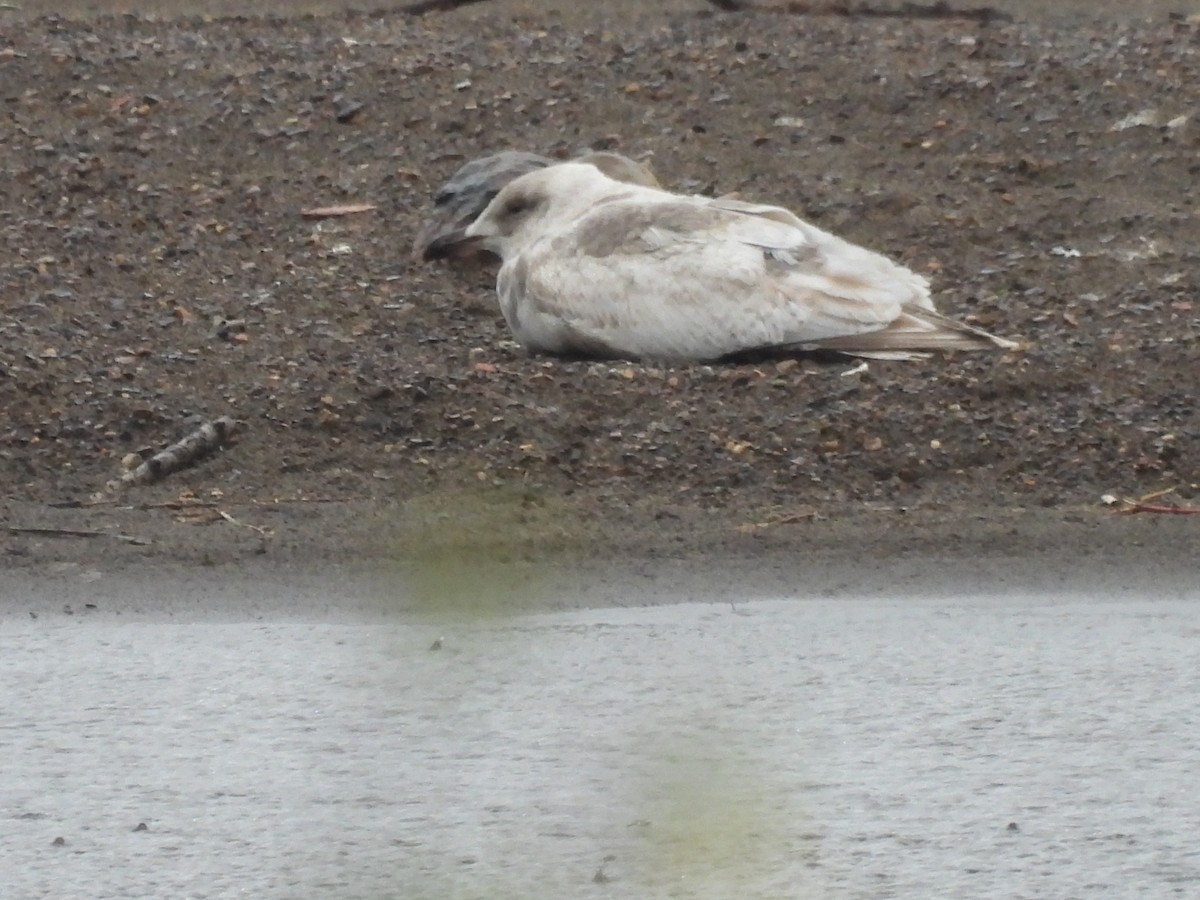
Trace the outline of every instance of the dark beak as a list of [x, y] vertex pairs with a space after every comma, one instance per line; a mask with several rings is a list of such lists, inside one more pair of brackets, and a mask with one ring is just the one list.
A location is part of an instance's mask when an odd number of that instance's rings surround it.
[[495, 256], [483, 247], [481, 238], [466, 237], [463, 228], [458, 228], [448, 231], [444, 231], [433, 236], [419, 248], [423, 261], [450, 260], [457, 262], [481, 262], [493, 260]]
[[498, 258], [482, 248], [478, 239], [465, 237], [465, 232], [480, 211], [473, 208], [463, 211], [453, 205], [436, 210], [417, 235], [413, 248], [413, 258], [428, 262], [434, 260], [449, 260], [459, 265], [485, 265], [494, 262]]

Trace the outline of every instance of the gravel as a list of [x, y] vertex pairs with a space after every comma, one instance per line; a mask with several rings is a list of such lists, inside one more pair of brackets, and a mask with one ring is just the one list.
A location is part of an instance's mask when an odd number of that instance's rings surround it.
[[[1196, 215], [1200, 177], [1200, 24], [1175, 19], [990, 22], [713, 13], [704, 3], [626, 19], [621, 3], [577, 21], [524, 4], [478, 4], [471, 13], [413, 18], [394, 12], [274, 16], [12, 16], [0, 43], [0, 485], [10, 504], [88, 504], [133, 453], [145, 456], [224, 414], [244, 423], [235, 444], [131, 497], [138, 503], [217, 498], [229, 505], [317, 499], [381, 503], [476, 487], [517, 488], [614, 515], [627, 508], [701, 517], [716, 509], [744, 521], [805, 510], [941, 507], [965, 519], [986, 510], [1095, 508], [1104, 493], [1133, 497], [1168, 487], [1185, 504], [1200, 494], [1200, 217]], [[435, 188], [467, 158], [509, 147], [567, 156], [591, 146], [644, 158], [670, 187], [774, 201], [930, 276], [942, 311], [1027, 344], [1024, 351], [868, 365], [819, 358], [676, 367], [529, 357], [510, 341], [487, 273], [460, 273], [411, 261], [408, 250]], [[302, 211], [345, 203], [376, 208], [312, 219]]]

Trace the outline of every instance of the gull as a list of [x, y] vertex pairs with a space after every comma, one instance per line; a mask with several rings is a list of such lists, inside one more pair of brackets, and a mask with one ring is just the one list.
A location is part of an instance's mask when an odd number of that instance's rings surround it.
[[432, 242], [425, 255], [441, 259], [483, 248], [502, 259], [497, 282], [501, 311], [515, 338], [531, 352], [656, 361], [713, 361], [747, 354], [828, 351], [869, 358], [910, 359], [945, 350], [1013, 349], [1019, 345], [936, 312], [926, 279], [880, 255], [820, 230], [784, 208], [735, 199], [685, 195], [613, 179], [591, 164], [563, 163], [537, 170], [510, 181], [462, 234], [446, 234]]
[[[414, 243], [413, 256], [417, 258], [425, 257], [431, 245], [453, 234], [461, 237], [461, 232], [479, 216], [500, 190], [517, 177], [557, 164], [556, 160], [533, 153], [514, 151], [504, 151], [472, 160], [461, 166], [433, 196], [434, 214], [421, 228]], [[594, 166], [613, 179], [650, 187], [659, 187], [659, 182], [646, 166], [620, 154], [598, 150], [579, 157], [577, 161]], [[491, 254], [481, 249], [472, 261], [487, 261]], [[459, 261], [468, 261], [464, 255]]]

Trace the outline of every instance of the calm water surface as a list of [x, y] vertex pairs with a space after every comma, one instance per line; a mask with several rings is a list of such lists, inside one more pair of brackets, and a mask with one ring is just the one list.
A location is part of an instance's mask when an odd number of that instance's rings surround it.
[[823, 898], [1143, 898], [1199, 896], [1200, 595], [1158, 602], [972, 600], [968, 602], [795, 601], [578, 611], [456, 626], [426, 622], [354, 624], [163, 624], [76, 616], [0, 622], [3, 709], [0, 715], [0, 864], [7, 898], [255, 897], [259, 898], [734, 897]]

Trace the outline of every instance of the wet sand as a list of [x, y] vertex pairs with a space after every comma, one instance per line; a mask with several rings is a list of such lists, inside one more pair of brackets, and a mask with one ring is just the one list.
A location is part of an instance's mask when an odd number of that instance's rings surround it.
[[[1040, 596], [1106, 601], [1195, 597], [1197, 529], [1183, 517], [1125, 516], [1090, 511], [991, 511], [965, 519], [938, 511], [863, 510], [788, 522], [735, 522], [718, 515], [704, 523], [626, 516], [617, 529], [609, 516], [565, 539], [562, 528], [542, 522], [520, 525], [495, 513], [448, 536], [446, 522], [425, 520], [416, 530], [440, 532], [442, 539], [414, 539], [412, 516], [403, 510], [322, 504], [306, 510], [301, 528], [294, 509], [277, 518], [262, 509], [233, 509], [238, 525], [222, 519], [206, 525], [182, 524], [160, 509], [148, 524], [146, 511], [94, 512], [82, 523], [92, 536], [26, 534], [8, 539], [8, 566], [0, 575], [0, 615], [195, 621], [310, 620], [337, 622], [369, 621], [417, 614], [469, 619], [550, 609], [701, 602], [738, 603], [755, 599]], [[73, 529], [81, 524], [76, 511], [60, 511], [59, 521]], [[21, 521], [20, 508], [9, 505], [7, 522]], [[245, 526], [277, 528], [267, 539]]]

